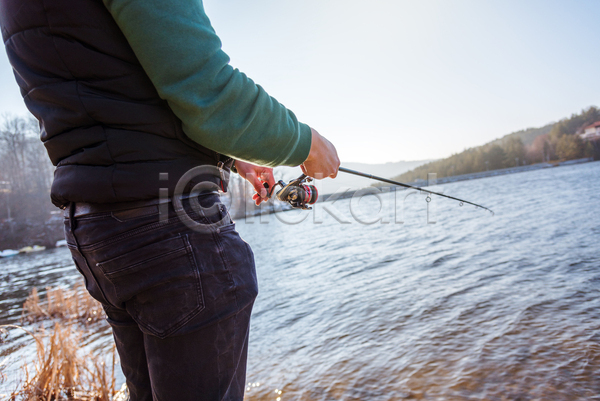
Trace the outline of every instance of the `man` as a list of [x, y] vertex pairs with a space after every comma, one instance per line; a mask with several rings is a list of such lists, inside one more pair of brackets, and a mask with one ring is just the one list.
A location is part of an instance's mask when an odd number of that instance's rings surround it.
[[[27, 107], [40, 121], [41, 137], [56, 168], [51, 196], [54, 204], [65, 209], [65, 234], [76, 265], [84, 277], [88, 291], [103, 304], [111, 326], [132, 400], [241, 400], [243, 396], [250, 311], [257, 291], [253, 257], [248, 245], [241, 240], [215, 192], [189, 193], [192, 186], [209, 182], [225, 188], [224, 174], [195, 174], [182, 192], [184, 205], [176, 208], [175, 188], [187, 172], [200, 165], [212, 166], [225, 173], [234, 160], [238, 172], [252, 183], [258, 194], [254, 197], [258, 205], [266, 196], [260, 177], [273, 186], [273, 165], [301, 165], [306, 175], [335, 178], [340, 163], [334, 146], [231, 66], [199, 0], [0, 0], [0, 20], [4, 42]], [[211, 230], [190, 230], [176, 215], [182, 208], [193, 221]], [[169, 202], [166, 209], [158, 198], [166, 193]], [[216, 203], [216, 215], [203, 212]]]

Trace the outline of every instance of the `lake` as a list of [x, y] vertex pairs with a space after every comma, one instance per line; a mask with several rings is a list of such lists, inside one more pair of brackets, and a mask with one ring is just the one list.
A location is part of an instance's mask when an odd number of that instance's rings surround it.
[[[403, 191], [319, 204], [313, 211], [291, 211], [238, 221], [238, 232], [252, 245], [256, 258], [260, 292], [254, 307], [249, 351], [247, 400], [432, 400], [600, 400], [600, 161], [436, 186], [430, 189], [490, 207], [496, 214], [435, 196], [428, 205], [425, 194]], [[23, 302], [32, 287], [69, 286], [80, 280], [67, 249], [62, 248], [0, 260], [0, 324], [18, 322]], [[28, 353], [28, 337], [11, 330], [9, 340], [0, 346], [6, 379], [0, 386], [0, 393], [6, 393], [19, 375], [19, 358]], [[112, 338], [106, 324], [99, 324], [85, 340], [92, 352], [110, 350]]]

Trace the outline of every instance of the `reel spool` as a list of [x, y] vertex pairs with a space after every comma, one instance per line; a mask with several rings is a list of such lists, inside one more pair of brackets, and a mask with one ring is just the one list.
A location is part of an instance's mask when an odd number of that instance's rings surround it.
[[[313, 208], [306, 206], [308, 205], [312, 205], [317, 202], [318, 196], [317, 188], [313, 185], [307, 184], [313, 179], [303, 174], [300, 177], [287, 184], [281, 180], [280, 180], [274, 185], [281, 185], [281, 189], [275, 194], [278, 200], [289, 203], [294, 208], [309, 210]], [[276, 187], [274, 186], [268, 194], [269, 198], [271, 197]], [[268, 186], [265, 182], [265, 187], [268, 191]]]

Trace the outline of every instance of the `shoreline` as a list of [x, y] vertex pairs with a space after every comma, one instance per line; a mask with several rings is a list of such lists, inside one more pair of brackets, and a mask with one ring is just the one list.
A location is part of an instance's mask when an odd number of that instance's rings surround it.
[[[441, 184], [462, 181], [483, 178], [502, 175], [531, 171], [548, 168], [559, 167], [592, 162], [595, 160], [591, 158], [585, 158], [552, 163], [539, 163], [535, 164], [496, 170], [452, 176], [445, 177], [436, 179], [437, 184]], [[428, 180], [421, 180], [414, 183], [410, 183], [409, 185], [422, 184]]]
[[[419, 188], [424, 188], [437, 185], [477, 179], [503, 175], [533, 171], [542, 169], [567, 166], [594, 162], [594, 158], [585, 158], [581, 159], [571, 160], [561, 162], [549, 163], [538, 163], [536, 164], [482, 172], [437, 178], [433, 183], [423, 179], [411, 182], [406, 184]], [[350, 189], [332, 199], [332, 201], [350, 198], [357, 192], [369, 187], [354, 189]], [[398, 186], [372, 185], [373, 188], [389, 187], [390, 191], [405, 190], [406, 188]], [[330, 201], [331, 197], [337, 194], [324, 194], [319, 197], [317, 203]], [[373, 195], [368, 192], [364, 195]]]

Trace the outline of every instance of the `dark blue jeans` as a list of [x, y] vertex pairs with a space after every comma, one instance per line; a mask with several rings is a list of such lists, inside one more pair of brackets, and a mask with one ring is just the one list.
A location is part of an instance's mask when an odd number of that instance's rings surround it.
[[[168, 218], [159, 219], [159, 206], [146, 206], [133, 209], [65, 217], [65, 233], [75, 264], [84, 277], [89, 293], [103, 305], [111, 326], [132, 401], [242, 400], [244, 394], [249, 325], [252, 306], [258, 291], [253, 255], [249, 245], [240, 238], [224, 206], [218, 204], [217, 213], [210, 216], [187, 209], [187, 214], [193, 221], [206, 225], [221, 220], [221, 225], [202, 230], [192, 229], [185, 225], [170, 206]], [[200, 196], [202, 206], [220, 202], [217, 194]]]

